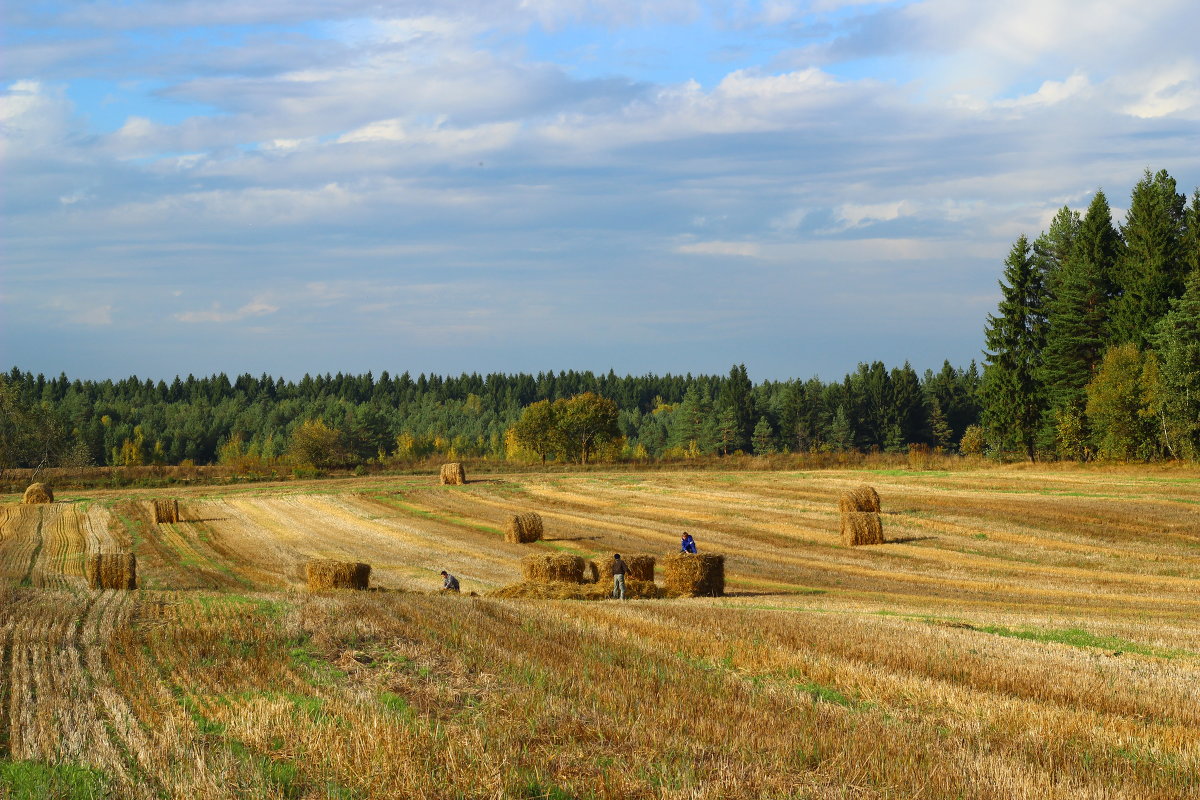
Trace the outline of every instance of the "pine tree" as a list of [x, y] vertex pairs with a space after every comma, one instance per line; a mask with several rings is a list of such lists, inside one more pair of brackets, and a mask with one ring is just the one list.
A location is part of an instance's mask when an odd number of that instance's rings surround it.
[[1042, 233], [1033, 244], [1035, 262], [1049, 293], [1052, 297], [1057, 287], [1058, 274], [1074, 250], [1081, 225], [1079, 214], [1065, 205], [1057, 213], [1046, 232]]
[[754, 429], [752, 442], [754, 453], [758, 455], [767, 455], [776, 452], [775, 437], [775, 433], [766, 417], [760, 417]]
[[1004, 279], [1000, 283], [1002, 294], [997, 315], [989, 315], [985, 331], [986, 361], [982, 390], [985, 398], [984, 423], [990, 440], [999, 443], [1002, 449], [1012, 446], [1020, 448], [1031, 461], [1036, 457], [1036, 435], [1042, 411], [1043, 389], [1039, 379], [1041, 352], [1045, 342], [1044, 289], [1040, 273], [1034, 268], [1030, 244], [1023, 234], [1014, 244], [1005, 263]]
[[1041, 380], [1046, 387], [1047, 421], [1062, 419], [1062, 410], [1069, 408], [1078, 414], [1086, 403], [1085, 387], [1092, 378], [1108, 342], [1108, 328], [1112, 289], [1111, 278], [1120, 242], [1111, 220], [1111, 211], [1103, 191], [1097, 191], [1075, 238], [1075, 247], [1058, 272], [1056, 290], [1048, 303], [1046, 345], [1042, 355]]
[[1159, 321], [1152, 339], [1161, 363], [1160, 368], [1164, 390], [1164, 395], [1160, 409], [1160, 423], [1167, 448], [1178, 457], [1200, 459], [1200, 269], [1196, 269], [1189, 275], [1183, 297], [1171, 302], [1171, 311]]
[[1117, 282], [1120, 295], [1114, 310], [1114, 341], [1133, 343], [1140, 348], [1146, 345], [1156, 323], [1169, 309], [1169, 300], [1182, 294], [1186, 271], [1183, 245], [1185, 197], [1176, 193], [1176, 182], [1163, 170], [1152, 176], [1147, 169], [1143, 178], [1134, 188], [1125, 224], [1121, 230], [1124, 246], [1118, 263]]

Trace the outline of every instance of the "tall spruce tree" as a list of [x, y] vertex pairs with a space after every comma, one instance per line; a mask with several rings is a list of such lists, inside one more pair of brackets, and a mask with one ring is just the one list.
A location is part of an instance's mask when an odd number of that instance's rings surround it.
[[1103, 191], [1097, 191], [1079, 228], [1070, 253], [1058, 270], [1055, 288], [1047, 304], [1046, 346], [1043, 352], [1040, 378], [1046, 388], [1045, 439], [1058, 440], [1058, 421], [1064, 419], [1082, 419], [1082, 411], [1086, 404], [1086, 386], [1093, 377], [1108, 342], [1108, 328], [1113, 289], [1111, 277], [1119, 251], [1120, 239], [1112, 223], [1111, 210]]
[[1116, 278], [1120, 295], [1115, 306], [1113, 318], [1114, 340], [1119, 343], [1130, 342], [1142, 348], [1146, 345], [1156, 323], [1169, 309], [1169, 301], [1182, 293], [1186, 270], [1183, 247], [1185, 196], [1176, 193], [1176, 182], [1164, 169], [1153, 175], [1148, 170], [1133, 190], [1126, 221], [1121, 230], [1124, 246], [1119, 259]]
[[1039, 236], [1033, 244], [1035, 264], [1041, 273], [1049, 295], [1053, 296], [1056, 290], [1060, 271], [1074, 250], [1081, 223], [1079, 213], [1065, 206], [1057, 212], [1048, 229]]
[[1043, 388], [1039, 378], [1041, 361], [1040, 355], [1045, 343], [1045, 290], [1040, 272], [1034, 266], [1030, 242], [1023, 234], [1014, 244], [1006, 261], [1003, 279], [1000, 283], [1002, 295], [997, 315], [989, 315], [985, 330], [986, 354], [982, 391], [985, 401], [983, 421], [990, 440], [1003, 449], [1021, 449], [1030, 460], [1036, 459], [1036, 437], [1042, 408]]
[[1160, 422], [1163, 438], [1168, 449], [1176, 457], [1193, 459], [1200, 458], [1200, 269], [1194, 269], [1189, 276], [1183, 296], [1171, 303], [1171, 311], [1159, 321], [1152, 339], [1160, 360], [1160, 370], [1165, 396], [1160, 406]]

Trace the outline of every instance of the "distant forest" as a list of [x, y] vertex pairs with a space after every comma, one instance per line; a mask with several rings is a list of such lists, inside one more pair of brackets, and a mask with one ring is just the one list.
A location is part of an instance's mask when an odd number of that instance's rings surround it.
[[940, 372], [919, 375], [908, 365], [890, 370], [878, 362], [861, 366], [841, 382], [825, 383], [817, 379], [752, 384], [743, 365], [732, 367], [728, 376], [625, 376], [580, 372], [446, 377], [379, 374], [306, 376], [297, 383], [267, 376], [176, 378], [171, 382], [133, 379], [99, 382], [52, 378], [12, 369], [0, 383], [9, 466], [35, 466], [44, 461], [113, 465], [225, 463], [240, 458], [273, 460], [296, 453], [299, 434], [326, 433], [325, 466], [346, 466], [370, 461], [417, 460], [433, 455], [532, 459], [510, 433], [528, 406], [592, 392], [615, 403], [617, 435], [597, 454], [605, 458], [654, 459], [730, 453], [868, 449], [905, 450], [911, 442], [953, 448], [977, 417], [980, 376], [974, 366], [964, 371], [945, 364]]
[[600, 376], [587, 372], [442, 376], [309, 374], [297, 383], [266, 375], [176, 377], [170, 382], [138, 379], [83, 381], [13, 370], [0, 377], [0, 468], [67, 465], [240, 464], [248, 469], [284, 462], [323, 468], [413, 462], [432, 457], [516, 460], [578, 458], [578, 430], [586, 430], [582, 456], [608, 460], [669, 460], [743, 453], [939, 450], [1006, 458], [1086, 460], [1200, 459], [1200, 188], [1188, 200], [1165, 171], [1147, 173], [1133, 189], [1124, 225], [1115, 226], [1105, 193], [1098, 190], [1084, 213], [1064, 206], [1037, 239], [1017, 238], [1004, 264], [999, 307], [986, 319], [983, 367], [956, 368], [946, 361], [938, 372], [863, 363], [841, 381], [801, 380], [751, 382], [743, 365], [733, 365], [728, 375]]

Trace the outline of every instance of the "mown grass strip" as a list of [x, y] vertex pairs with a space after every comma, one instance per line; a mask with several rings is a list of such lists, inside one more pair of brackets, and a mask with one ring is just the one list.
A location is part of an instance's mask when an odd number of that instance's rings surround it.
[[455, 514], [443, 514], [402, 501], [393, 496], [385, 495], [370, 495], [373, 499], [402, 511], [410, 515], [464, 528], [485, 532], [493, 535], [502, 537], [504, 533], [500, 528], [482, 523], [469, 520]]

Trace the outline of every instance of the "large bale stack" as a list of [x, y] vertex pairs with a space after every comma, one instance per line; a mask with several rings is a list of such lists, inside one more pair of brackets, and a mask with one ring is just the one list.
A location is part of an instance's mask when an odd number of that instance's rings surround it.
[[[626, 582], [635, 581], [653, 582], [655, 578], [655, 572], [656, 560], [654, 556], [646, 555], [631, 555], [621, 557], [626, 565]], [[613, 575], [613, 558], [607, 558], [596, 562], [597, 572], [597, 582], [604, 583], [611, 587]]]
[[505, 534], [505, 541], [515, 543], [527, 543], [539, 541], [543, 534], [543, 522], [541, 516], [536, 513], [530, 512], [513, 515], [508, 522]]
[[881, 519], [879, 513], [865, 512], [841, 512], [841, 536], [843, 544], [850, 546], [871, 545], [884, 543]]
[[703, 553], [699, 554], [681, 553], [668, 556], [663, 560], [665, 588], [668, 594], [680, 596], [724, 596], [724, 555]]
[[368, 590], [371, 568], [369, 564], [356, 562], [346, 562], [324, 559], [308, 561], [304, 569], [308, 590], [347, 589]]
[[174, 499], [166, 500], [156, 499], [153, 502], [154, 518], [155, 524], [172, 523], [176, 523], [180, 521], [178, 501]]
[[843, 493], [839, 500], [839, 511], [844, 512], [868, 512], [879, 513], [881, 509], [880, 498], [877, 492], [873, 487], [866, 485], [861, 485]]
[[30, 485], [25, 491], [23, 497], [23, 504], [41, 504], [54, 502], [52, 489], [48, 485], [38, 482]]
[[451, 462], [441, 466], [440, 475], [440, 484], [445, 485], [464, 485], [466, 481], [465, 469], [460, 462]]
[[584, 583], [583, 575], [586, 561], [582, 557], [564, 554], [536, 554], [525, 556], [521, 562], [523, 578], [528, 583]]
[[846, 546], [854, 546], [880, 544], [884, 543], [880, 513], [881, 507], [879, 495], [873, 487], [863, 485], [850, 490], [842, 494], [839, 500], [841, 523], [840, 529], [842, 541]]
[[133, 553], [97, 553], [88, 556], [86, 567], [87, 580], [91, 589], [106, 590], [136, 590], [136, 559]]

